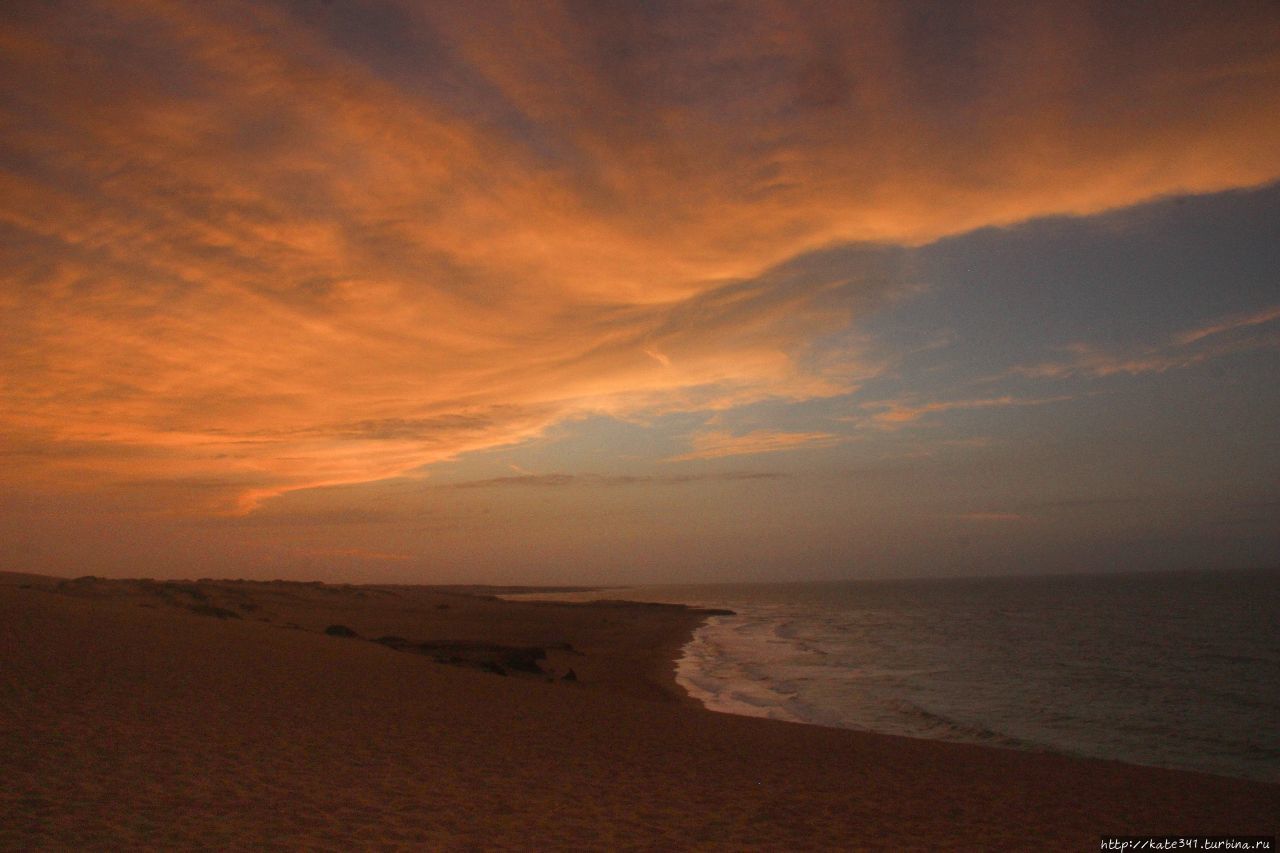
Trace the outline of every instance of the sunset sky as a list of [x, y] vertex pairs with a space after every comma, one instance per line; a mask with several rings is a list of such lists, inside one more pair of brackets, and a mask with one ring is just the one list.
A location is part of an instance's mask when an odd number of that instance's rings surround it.
[[9, 1], [0, 5], [0, 569], [117, 576], [210, 576], [416, 582], [615, 583], [1097, 571], [1280, 564], [1280, 4], [1257, 3], [355, 2]]

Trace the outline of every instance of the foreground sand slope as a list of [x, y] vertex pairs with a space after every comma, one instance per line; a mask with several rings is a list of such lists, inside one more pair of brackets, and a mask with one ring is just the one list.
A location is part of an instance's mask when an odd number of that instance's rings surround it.
[[[234, 587], [204, 587], [204, 598], [100, 582], [75, 587], [0, 583], [0, 847], [7, 849], [726, 849], [1097, 849], [1099, 833], [1273, 833], [1280, 806], [1278, 786], [1099, 762], [871, 735], [713, 714], [671, 698], [669, 658], [696, 618], [669, 609], [543, 606], [460, 597], [430, 590], [243, 585], [239, 618], [216, 618], [191, 608], [236, 605]], [[544, 663], [557, 677], [572, 665], [580, 681], [496, 675], [321, 632], [330, 623], [345, 624], [364, 636], [391, 632], [409, 638], [570, 644]]]

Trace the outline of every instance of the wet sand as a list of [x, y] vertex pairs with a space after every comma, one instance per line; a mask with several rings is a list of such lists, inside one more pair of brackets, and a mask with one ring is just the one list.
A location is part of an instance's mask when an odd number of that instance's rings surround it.
[[[73, 581], [7, 574], [0, 578], [0, 849], [268, 849], [655, 850], [1016, 849], [1097, 850], [1100, 834], [1275, 834], [1280, 786], [1114, 763], [852, 732], [706, 712], [675, 686], [673, 659], [703, 615], [674, 607], [513, 602], [430, 587], [350, 587], [290, 583]], [[330, 636], [330, 626], [344, 626], [357, 636]]]

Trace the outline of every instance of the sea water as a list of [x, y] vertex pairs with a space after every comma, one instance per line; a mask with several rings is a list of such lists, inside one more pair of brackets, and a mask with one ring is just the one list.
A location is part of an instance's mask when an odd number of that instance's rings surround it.
[[737, 615], [712, 617], [692, 638], [677, 666], [680, 685], [712, 710], [860, 730], [1064, 753], [1280, 782], [1280, 571], [1246, 572], [1179, 572], [1101, 576], [730, 585], [639, 588], [613, 597], [686, 603], [734, 610]]

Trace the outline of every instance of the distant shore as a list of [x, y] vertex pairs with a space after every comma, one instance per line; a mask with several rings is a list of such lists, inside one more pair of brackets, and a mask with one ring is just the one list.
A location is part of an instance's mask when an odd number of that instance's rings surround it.
[[621, 603], [573, 604], [501, 601], [495, 588], [370, 586], [241, 581], [123, 581], [0, 574], [0, 849], [295, 848], [514, 849], [1096, 849], [1102, 834], [1275, 834], [1280, 786], [1116, 763], [861, 733], [707, 712], [675, 685], [674, 660], [705, 614], [688, 608]]

